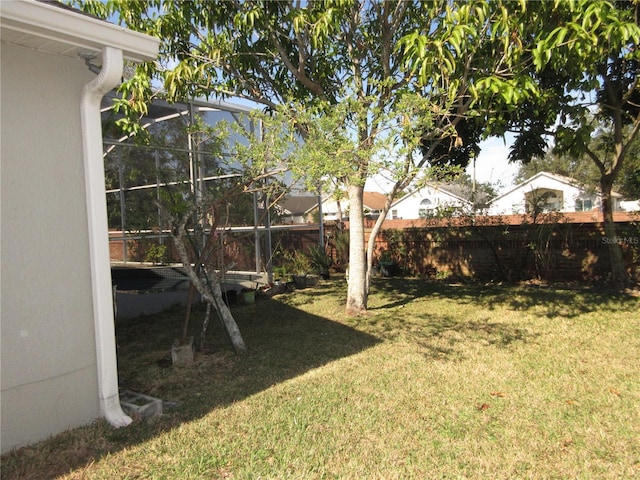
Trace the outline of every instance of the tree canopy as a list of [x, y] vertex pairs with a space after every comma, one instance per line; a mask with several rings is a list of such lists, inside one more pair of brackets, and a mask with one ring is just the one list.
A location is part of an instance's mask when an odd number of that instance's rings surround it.
[[[145, 65], [122, 87], [123, 99], [118, 106], [125, 112], [139, 110], [150, 96], [153, 79], [161, 82], [169, 100], [201, 96], [234, 96], [252, 100], [273, 114], [285, 117], [310, 148], [288, 159], [317, 182], [327, 179], [346, 185], [350, 206], [350, 270], [346, 309], [352, 314], [366, 310], [374, 241], [389, 206], [399, 192], [424, 178], [425, 167], [440, 163], [463, 164], [476, 149], [477, 140], [512, 129], [519, 132], [511, 157], [529, 159], [543, 151], [550, 129], [559, 118], [568, 120], [555, 130], [558, 146], [573, 136], [575, 146], [585, 149], [585, 140], [592, 130], [582, 122], [586, 109], [576, 100], [600, 88], [608, 102], [600, 111], [632, 130], [635, 64], [627, 61], [637, 54], [633, 46], [638, 35], [632, 8], [620, 7], [605, 1], [539, 2], [484, 0], [433, 2], [398, 0], [268, 1], [264, 0], [188, 1], [153, 0], [146, 2], [110, 0], [105, 5], [85, 4], [87, 9], [107, 15], [117, 12], [123, 25], [162, 38], [161, 57], [156, 65]], [[387, 204], [372, 232], [365, 251], [362, 203], [365, 180], [383, 172], [391, 181]], [[613, 135], [617, 139], [623, 131], [614, 127]], [[611, 167], [613, 177], [620, 167]]]
[[[540, 2], [556, 20], [551, 31], [538, 35], [531, 54], [535, 71], [544, 74], [542, 86], [548, 85], [546, 96], [536, 100], [531, 108], [532, 112], [549, 112], [544, 116], [531, 115], [512, 149], [512, 158], [526, 160], [542, 155], [549, 140], [553, 139], [555, 153], [573, 158], [587, 157], [593, 162], [599, 174], [599, 188], [602, 198], [603, 221], [606, 237], [610, 239], [616, 238], [611, 190], [631, 151], [640, 129], [639, 50], [637, 45], [640, 40], [639, 13], [640, 5], [636, 2], [581, 1], [573, 2]], [[625, 270], [620, 247], [617, 242], [611, 240], [608, 244], [611, 266], [611, 282], [617, 288], [623, 288], [629, 280]]]
[[[388, 201], [419, 177], [428, 159], [446, 154], [452, 144], [459, 149], [466, 117], [487, 117], [478, 110], [495, 88], [491, 82], [504, 77], [512, 64], [511, 56], [518, 53], [501, 37], [512, 28], [505, 2], [446, 2], [337, 0], [333, 1], [201, 1], [179, 2], [157, 0], [142, 2], [111, 0], [105, 4], [87, 3], [84, 8], [107, 15], [117, 13], [120, 21], [128, 27], [163, 39], [159, 63], [140, 67], [137, 74], [122, 86], [123, 99], [117, 106], [125, 113], [144, 108], [143, 101], [151, 97], [153, 80], [161, 82], [168, 98], [174, 100], [198, 96], [233, 96], [249, 99], [280, 115], [284, 115], [312, 148], [293, 159], [307, 175], [315, 172], [317, 179], [338, 179], [349, 191], [351, 248], [347, 310], [355, 312], [365, 310], [373, 243], [364, 251], [362, 198], [365, 181], [373, 174], [387, 172], [393, 184]], [[532, 87], [521, 75], [504, 96], [507, 102], [519, 97], [522, 85]], [[418, 143], [429, 144], [424, 156], [416, 154]], [[513, 4], [519, 12], [525, 4]]]

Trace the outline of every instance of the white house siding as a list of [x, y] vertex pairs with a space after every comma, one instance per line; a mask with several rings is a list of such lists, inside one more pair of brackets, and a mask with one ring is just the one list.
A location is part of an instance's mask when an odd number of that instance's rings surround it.
[[42, 53], [2, 42], [1, 55], [2, 106], [1, 111], [1, 203], [2, 207], [1, 268], [1, 354], [2, 450], [26, 444], [74, 426], [84, 424], [99, 416], [99, 408], [87, 221], [82, 139], [80, 128], [80, 103], [82, 87], [94, 77], [81, 60]]
[[640, 200], [635, 200], [633, 201], [622, 201], [620, 202], [620, 206], [621, 210], [631, 212], [636, 212], [640, 211]]
[[[493, 200], [489, 208], [489, 215], [499, 215], [522, 214], [527, 212], [527, 196], [539, 197], [546, 192], [552, 191], [557, 192], [557, 198], [550, 199], [546, 209], [568, 213], [582, 210], [576, 208], [576, 200], [581, 199], [590, 201], [592, 210], [599, 210], [600, 200], [598, 195], [581, 188], [568, 179], [543, 172], [535, 175], [506, 193]], [[614, 193], [614, 211], [619, 210], [619, 200]]]
[[324, 221], [327, 222], [340, 220], [344, 220], [348, 218], [348, 210], [349, 204], [348, 199], [341, 200], [340, 203], [342, 219], [338, 219], [338, 202], [330, 198], [323, 200], [322, 206], [323, 216]]
[[[421, 218], [420, 214], [421, 210], [430, 210], [427, 213], [435, 214], [440, 209], [451, 207], [456, 208], [466, 208], [470, 207], [470, 203], [463, 199], [440, 189], [427, 186], [418, 191], [414, 192], [403, 197], [398, 200], [392, 205], [386, 218], [389, 220], [396, 219], [416, 219]], [[429, 200], [430, 204], [422, 204], [424, 200]]]

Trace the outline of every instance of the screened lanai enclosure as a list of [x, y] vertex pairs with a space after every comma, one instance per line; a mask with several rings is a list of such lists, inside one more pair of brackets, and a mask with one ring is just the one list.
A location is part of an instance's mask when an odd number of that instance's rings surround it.
[[181, 263], [168, 233], [186, 215], [184, 225], [189, 233], [188, 248], [195, 251], [203, 244], [192, 239], [206, 238], [215, 245], [215, 267], [225, 271], [258, 273], [271, 281], [275, 252], [287, 248], [301, 248], [304, 242], [317, 242], [321, 236], [318, 231], [307, 226], [277, 225], [280, 212], [278, 205], [288, 188], [286, 174], [261, 178], [241, 154], [251, 142], [261, 140], [261, 120], [252, 115], [251, 107], [222, 101], [192, 101], [181, 103], [169, 103], [158, 100], [149, 105], [147, 114], [140, 122], [146, 132], [145, 138], [122, 135], [116, 125], [119, 118], [112, 108], [112, 96], [103, 100], [104, 161], [111, 256], [112, 261], [129, 265], [138, 263], [170, 265]]

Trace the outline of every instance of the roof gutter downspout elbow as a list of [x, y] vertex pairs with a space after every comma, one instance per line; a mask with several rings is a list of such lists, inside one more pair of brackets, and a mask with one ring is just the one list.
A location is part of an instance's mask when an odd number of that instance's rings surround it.
[[123, 50], [111, 47], [104, 47], [102, 54], [102, 68], [97, 77], [85, 85], [82, 93], [81, 106], [81, 117], [87, 213], [88, 224], [95, 337], [97, 360], [97, 375], [101, 415], [113, 426], [122, 427], [130, 424], [133, 420], [122, 411], [119, 396], [114, 319], [113, 294], [111, 279], [107, 216], [105, 192], [105, 181], [102, 148], [102, 130], [100, 109], [102, 97], [120, 83], [123, 71]]

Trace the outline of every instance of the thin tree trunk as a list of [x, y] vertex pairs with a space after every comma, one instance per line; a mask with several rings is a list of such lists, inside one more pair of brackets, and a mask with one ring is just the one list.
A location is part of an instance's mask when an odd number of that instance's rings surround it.
[[203, 299], [214, 307], [220, 319], [223, 324], [235, 351], [240, 354], [245, 353], [247, 350], [237, 325], [230, 311], [224, 302], [220, 285], [220, 276], [213, 271], [213, 278], [207, 278], [205, 285], [193, 266], [191, 265], [189, 257], [180, 235], [172, 235], [172, 239], [187, 274], [191, 283], [201, 295]]
[[371, 276], [376, 239], [381, 229], [389, 209], [389, 207], [392, 201], [393, 197], [389, 196], [381, 213], [374, 225], [369, 235], [366, 248], [366, 266], [367, 270], [366, 279], [366, 288], [368, 293], [370, 289]]
[[219, 317], [223, 324], [236, 353], [242, 354], [246, 353], [247, 349], [237, 324], [229, 309], [224, 301], [221, 288], [219, 281], [215, 281], [210, 287], [213, 298], [215, 301], [214, 306]]
[[367, 308], [367, 286], [366, 282], [367, 264], [365, 252], [364, 235], [364, 223], [363, 200], [364, 187], [357, 185], [350, 185], [348, 188], [349, 200], [349, 215], [350, 235], [348, 291], [347, 296], [346, 313], [351, 316], [365, 313]]
[[617, 240], [616, 228], [613, 217], [613, 204], [611, 192], [613, 183], [609, 176], [603, 176], [600, 182], [602, 201], [603, 224], [605, 233], [605, 242], [608, 248], [611, 272], [611, 286], [615, 289], [622, 290], [628, 286], [629, 280], [625, 267], [621, 247]]
[[180, 340], [180, 345], [184, 345], [189, 335], [189, 327], [194, 298], [196, 291], [196, 287], [191, 282], [189, 285], [185, 316], [183, 323], [182, 333]]
[[211, 304], [207, 303], [205, 316], [201, 332], [200, 341], [200, 347], [201, 351], [204, 351], [206, 335], [210, 319], [211, 309]]
[[367, 254], [367, 273], [366, 277], [367, 287], [367, 292], [369, 292], [373, 260], [373, 256], [376, 240], [392, 204], [400, 189], [405, 186], [405, 182], [397, 182], [387, 196], [385, 204], [370, 233], [367, 245], [366, 256]]

